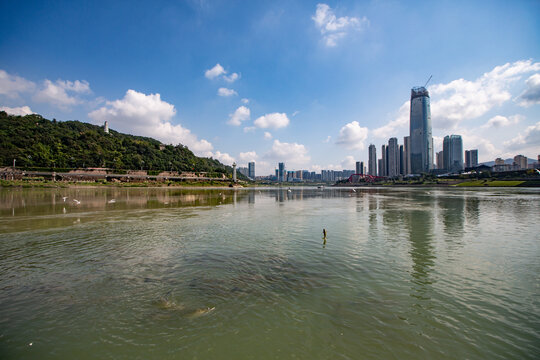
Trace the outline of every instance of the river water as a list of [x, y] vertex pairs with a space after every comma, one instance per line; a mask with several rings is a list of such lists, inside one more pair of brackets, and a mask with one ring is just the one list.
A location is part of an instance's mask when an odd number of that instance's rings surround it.
[[[354, 190], [345, 188], [239, 189], [70, 188], [66, 189], [0, 189], [0, 358], [71, 359], [168, 359], [363, 359], [398, 358], [477, 359], [540, 358], [540, 189], [363, 188]], [[328, 230], [325, 246], [322, 237], [322, 228]]]

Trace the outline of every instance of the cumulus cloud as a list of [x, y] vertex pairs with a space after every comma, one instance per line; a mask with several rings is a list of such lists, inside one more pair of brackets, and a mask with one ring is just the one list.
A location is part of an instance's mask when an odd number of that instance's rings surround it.
[[372, 131], [373, 135], [378, 138], [388, 138], [395, 135], [399, 130], [405, 129], [409, 127], [410, 115], [410, 102], [406, 101], [399, 109], [395, 120], [393, 120], [381, 127], [377, 128]]
[[75, 96], [70, 95], [67, 93], [86, 94], [91, 93], [88, 81], [81, 81], [77, 80], [73, 82], [71, 81], [65, 81], [60, 79], [55, 82], [53, 82], [47, 79], [43, 81], [43, 86], [34, 96], [34, 100], [38, 102], [42, 102], [51, 104], [62, 109], [66, 109], [74, 105], [79, 104], [83, 101]]
[[288, 126], [290, 121], [285, 113], [270, 113], [272, 114], [267, 114], [260, 117], [256, 119], [254, 123], [257, 127], [262, 128], [272, 128], [276, 129]]
[[244, 106], [241, 106], [236, 109], [234, 113], [229, 115], [229, 119], [228, 124], [235, 126], [240, 126], [243, 120], [244, 121], [249, 120], [250, 116], [250, 109]]
[[242, 98], [241, 101], [243, 104], [248, 104], [249, 103], [249, 99], [245, 98]]
[[254, 132], [256, 129], [256, 127], [254, 126], [250, 126], [248, 127], [244, 127], [244, 130], [243, 128], [244, 133]]
[[367, 139], [368, 131], [368, 127], [361, 127], [357, 120], [347, 124], [340, 129], [339, 135], [336, 144], [344, 146], [349, 149], [354, 149], [363, 150], [365, 147], [364, 141]]
[[520, 105], [524, 106], [528, 106], [536, 104], [540, 104], [540, 74], [538, 73], [529, 77], [526, 82], [527, 89], [520, 95], [521, 100]]
[[326, 139], [321, 142], [325, 143], [329, 143], [331, 139], [331, 138], [330, 134]]
[[120, 131], [138, 135], [147, 136], [156, 138], [165, 143], [177, 144], [180, 143], [187, 146], [197, 154], [205, 154], [212, 150], [212, 144], [204, 139], [199, 140], [191, 131], [179, 125], [173, 125], [171, 122], [172, 117], [177, 113], [173, 105], [161, 100], [160, 94], [153, 94], [147, 95], [130, 89], [126, 93], [123, 99], [112, 101], [107, 101], [105, 106], [89, 113], [89, 117], [97, 124], [101, 124], [105, 121], [109, 122], [110, 127]]
[[17, 98], [20, 93], [33, 91], [35, 88], [35, 83], [18, 76], [8, 74], [5, 70], [0, 70], [0, 95], [4, 95], [10, 98]]
[[223, 78], [226, 81], [230, 83], [232, 83], [239, 79], [239, 74], [235, 73], [231, 73], [230, 75], [224, 75]]
[[250, 151], [246, 152], [241, 152], [238, 157], [241, 162], [246, 163], [250, 162], [255, 161], [257, 160], [258, 156], [255, 151]]
[[535, 124], [526, 128], [524, 132], [525, 133], [521, 133], [514, 139], [504, 142], [504, 145], [510, 150], [525, 150], [529, 149], [538, 151], [538, 147], [540, 146], [540, 121]]
[[234, 158], [227, 153], [222, 153], [219, 151], [214, 152], [211, 157], [218, 160], [222, 163], [226, 165], [232, 165], [235, 160]]
[[218, 89], [218, 95], [223, 97], [227, 97], [235, 95], [238, 95], [236, 91], [232, 89], [224, 88], [223, 87]]
[[266, 140], [272, 139], [273, 136], [272, 135], [270, 132], [264, 132], [264, 139], [268, 139]]
[[226, 73], [226, 72], [222, 66], [218, 63], [211, 69], [209, 69], [205, 71], [205, 77], [209, 79], [213, 79], [221, 75]]
[[512, 125], [518, 124], [519, 122], [522, 118], [522, 116], [518, 115], [516, 115], [508, 117], [497, 115], [488, 120], [488, 122], [481, 127], [484, 128], [495, 128], [504, 127]]
[[15, 107], [14, 108], [3, 106], [4, 107], [0, 107], [0, 111], [4, 111], [9, 114], [12, 115], [23, 116], [33, 114], [33, 113], [29, 106]]
[[431, 105], [433, 127], [444, 129], [454, 129], [461, 121], [478, 118], [494, 108], [501, 105], [512, 98], [508, 88], [513, 83], [520, 79], [524, 74], [540, 70], [540, 63], [534, 63], [530, 60], [502, 64], [473, 81], [458, 79], [445, 84], [436, 84], [429, 88], [431, 98], [436, 99]]
[[[484, 115], [494, 108], [503, 104], [512, 98], [508, 88], [525, 74], [540, 70], [540, 63], [534, 63], [530, 60], [523, 60], [498, 66], [473, 81], [459, 79], [443, 84], [436, 84], [430, 87], [432, 128], [447, 130], [455, 130], [462, 121], [472, 120]], [[383, 126], [375, 129], [372, 132], [375, 137], [382, 138], [388, 138], [392, 136], [396, 136], [398, 131], [403, 131], [408, 128], [410, 115], [410, 101], [406, 100], [400, 107], [394, 119]], [[533, 87], [536, 77], [528, 83]]]
[[344, 16], [345, 17], [336, 17], [333, 10], [326, 4], [317, 4], [316, 12], [312, 19], [315, 23], [316, 27], [320, 30], [325, 45], [329, 47], [333, 47], [337, 45], [338, 40], [346, 36], [349, 31], [360, 31], [369, 26], [369, 20], [365, 17], [360, 18]]
[[342, 160], [340, 164], [343, 169], [351, 170], [352, 169], [356, 169], [356, 161], [354, 157], [350, 155], [347, 155], [344, 160]]
[[290, 169], [300, 169], [308, 164], [310, 160], [310, 157], [306, 148], [304, 145], [296, 143], [291, 143], [281, 142], [276, 139], [273, 143], [271, 150], [264, 155], [264, 158], [270, 162], [270, 163], [285, 162], [287, 167]]

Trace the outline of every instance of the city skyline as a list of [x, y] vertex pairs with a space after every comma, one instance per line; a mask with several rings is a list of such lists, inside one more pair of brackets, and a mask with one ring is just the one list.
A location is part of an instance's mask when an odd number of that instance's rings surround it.
[[442, 150], [444, 135], [461, 134], [464, 149], [478, 149], [479, 162], [491, 161], [497, 157], [510, 158], [519, 153], [535, 159], [540, 147], [540, 35], [536, 28], [539, 3], [491, 1], [488, 8], [481, 2], [429, 3], [413, 8], [404, 3], [384, 1], [298, 2], [188, 2], [151, 7], [115, 2], [106, 8], [90, 2], [84, 8], [68, 2], [27, 2], [2, 2], [0, 9], [6, 18], [0, 49], [5, 55], [0, 62], [0, 108], [16, 115], [34, 112], [51, 119], [83, 121], [101, 125], [107, 120], [112, 130], [157, 138], [160, 142], [186, 145], [198, 155], [214, 157], [226, 164], [257, 162], [257, 174], [272, 174], [278, 162], [285, 162], [290, 170], [355, 169], [356, 160], [369, 166], [368, 145], [372, 143], [379, 149], [393, 136], [400, 142], [409, 134], [409, 96], [411, 87], [424, 85], [430, 75], [434, 75], [429, 85], [433, 134], [433, 155]]

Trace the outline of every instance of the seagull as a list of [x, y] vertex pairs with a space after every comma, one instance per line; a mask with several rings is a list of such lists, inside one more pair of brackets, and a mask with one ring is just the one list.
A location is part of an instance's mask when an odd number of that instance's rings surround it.
[[79, 205], [81, 202], [79, 200], [75, 199], [72, 200], [74, 201], [76, 205]]
[[116, 202], [116, 200], [114, 199], [112, 199], [107, 202], [110, 204], [112, 204]]
[[66, 196], [67, 197], [62, 197], [63, 201], [65, 202], [68, 197]]
[[352, 192], [356, 192], [356, 190], [354, 189], [352, 189]]
[[289, 192], [292, 192], [292, 190], [290, 189], [286, 190]]

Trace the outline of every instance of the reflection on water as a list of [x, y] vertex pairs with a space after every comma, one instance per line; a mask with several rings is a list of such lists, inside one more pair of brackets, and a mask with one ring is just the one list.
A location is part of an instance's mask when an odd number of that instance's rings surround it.
[[[537, 285], [540, 269], [537, 213], [540, 209], [540, 192], [535, 189], [464, 189], [348, 188], [304, 188], [206, 189], [134, 188], [0, 189], [0, 354], [2, 358], [83, 358], [88, 356], [122, 358], [314, 358], [393, 358], [532, 358], [539, 353], [540, 313]], [[322, 228], [328, 231], [326, 246], [322, 247]]]

